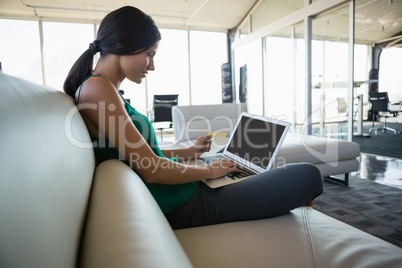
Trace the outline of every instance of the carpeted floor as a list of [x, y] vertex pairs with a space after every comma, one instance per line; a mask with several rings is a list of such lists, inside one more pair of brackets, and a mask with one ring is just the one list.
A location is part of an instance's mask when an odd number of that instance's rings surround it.
[[[377, 135], [372, 134], [368, 136], [354, 136], [351, 140], [359, 144], [361, 148], [361, 152], [368, 153], [385, 156], [400, 158], [402, 159], [402, 134], [394, 135], [393, 132], [387, 131], [385, 133], [381, 130], [378, 130]], [[402, 123], [387, 123], [387, 126], [391, 127], [399, 131], [402, 131]], [[363, 127], [363, 133], [365, 134], [369, 133], [370, 126], [371, 128], [373, 123], [365, 121]], [[384, 123], [375, 122], [375, 127], [382, 127]]]
[[365, 180], [351, 176], [349, 187], [329, 181], [325, 181], [323, 194], [317, 198], [314, 207], [317, 210], [323, 213], [364, 231], [396, 245], [402, 248], [402, 189], [391, 187], [374, 182], [370, 180]]

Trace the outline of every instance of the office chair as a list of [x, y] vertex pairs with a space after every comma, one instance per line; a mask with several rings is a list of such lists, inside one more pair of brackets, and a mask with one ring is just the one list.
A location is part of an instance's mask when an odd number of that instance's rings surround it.
[[[377, 92], [375, 93], [369, 93], [370, 109], [369, 111], [372, 115], [372, 126], [369, 130], [369, 134], [370, 133], [374, 130], [375, 135], [377, 135], [377, 130], [382, 129], [384, 133], [388, 130], [394, 132], [394, 135], [397, 135], [399, 131], [389, 127], [387, 127], [386, 123], [386, 119], [392, 116], [392, 117], [396, 117], [398, 116], [400, 111], [401, 111], [401, 102], [399, 105], [399, 110], [390, 110], [391, 103], [389, 101], [387, 92]], [[376, 118], [377, 117], [384, 117], [384, 124], [382, 128], [374, 128], [374, 122]]]
[[[326, 131], [329, 136], [335, 135], [339, 136], [343, 136], [345, 132], [344, 131], [344, 126], [346, 126], [348, 119], [347, 103], [344, 97], [337, 97], [337, 98], [336, 102], [331, 102], [325, 109], [326, 109], [324, 124], [324, 131]], [[336, 109], [335, 109], [333, 104], [334, 104], [336, 103]], [[334, 127], [335, 128], [335, 132], [333, 132]]]
[[[123, 92], [125, 91], [120, 89], [118, 90], [121, 95], [122, 96], [123, 96], [125, 92]], [[131, 101], [131, 100], [126, 98], [125, 99], [130, 105]]]
[[[154, 115], [153, 120], [154, 123], [159, 122], [169, 122], [169, 126], [168, 128], [172, 128], [173, 127], [172, 116], [172, 107], [178, 105], [178, 94], [171, 94], [169, 95], [154, 95], [153, 104], [153, 111]], [[168, 127], [158, 127], [160, 128], [156, 128], [161, 131], [161, 140], [163, 140], [163, 129], [167, 128]]]

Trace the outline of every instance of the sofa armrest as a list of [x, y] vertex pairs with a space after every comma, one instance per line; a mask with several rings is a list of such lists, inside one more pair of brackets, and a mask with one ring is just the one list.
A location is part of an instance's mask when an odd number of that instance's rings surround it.
[[87, 222], [83, 236], [83, 243], [79, 263], [81, 267], [191, 267], [191, 264], [179, 243], [165, 217], [139, 176], [123, 163], [117, 160], [108, 160], [99, 165], [94, 176], [94, 182], [91, 194]]

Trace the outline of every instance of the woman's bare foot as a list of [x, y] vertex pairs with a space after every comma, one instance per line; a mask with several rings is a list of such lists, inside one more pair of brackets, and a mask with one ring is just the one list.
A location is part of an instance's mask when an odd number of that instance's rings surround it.
[[311, 201], [305, 205], [303, 206], [309, 207], [313, 207], [314, 205], [314, 200]]

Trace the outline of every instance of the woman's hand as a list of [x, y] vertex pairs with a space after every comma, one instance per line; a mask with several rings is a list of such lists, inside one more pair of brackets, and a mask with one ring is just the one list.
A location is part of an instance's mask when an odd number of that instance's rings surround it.
[[193, 154], [192, 158], [198, 158], [205, 152], [209, 152], [211, 148], [212, 140], [211, 141], [212, 135], [205, 135], [207, 136], [202, 136], [198, 137], [196, 141], [193, 146], [190, 147], [191, 150]]
[[225, 159], [220, 159], [222, 160], [217, 160], [213, 162], [207, 166], [210, 172], [210, 178], [213, 179], [222, 177], [232, 172], [241, 172], [241, 168], [237, 167], [235, 162], [231, 160]]
[[178, 149], [164, 150], [162, 151], [165, 156], [169, 158], [175, 157], [181, 160], [197, 159], [198, 158], [205, 152], [209, 152], [211, 148], [212, 140], [211, 141], [212, 135], [205, 135], [207, 136], [202, 136], [197, 139], [193, 145], [187, 148], [183, 149]]

